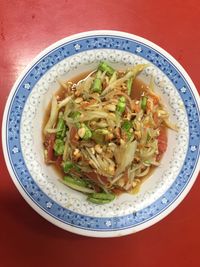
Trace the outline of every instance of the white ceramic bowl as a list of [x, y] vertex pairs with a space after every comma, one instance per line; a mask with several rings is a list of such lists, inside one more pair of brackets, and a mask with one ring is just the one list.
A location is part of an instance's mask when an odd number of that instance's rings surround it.
[[[24, 198], [38, 213], [51, 222], [64, 229], [82, 235], [101, 237], [110, 237], [130, 234], [148, 227], [160, 220], [172, 211], [183, 199], [189, 191], [194, 182], [199, 170], [199, 143], [200, 139], [199, 110], [199, 97], [196, 89], [188, 75], [176, 60], [165, 51], [156, 45], [140, 37], [126, 33], [114, 31], [93, 31], [78, 34], [62, 39], [39, 54], [25, 70], [16, 82], [12, 89], [5, 108], [2, 131], [3, 150], [9, 172], [16, 186]], [[59, 88], [58, 79], [65, 81], [82, 72], [94, 69], [100, 60], [105, 60], [115, 68], [122, 68], [144, 62], [149, 62], [150, 66], [143, 71], [140, 76], [147, 84], [153, 76], [155, 89], [161, 96], [168, 108], [172, 119], [179, 127], [179, 132], [169, 131], [168, 138], [169, 138], [168, 147], [159, 167], [155, 170], [150, 178], [144, 182], [139, 193], [135, 195], [123, 194], [110, 204], [102, 205], [97, 205], [87, 202], [84, 195], [70, 189], [58, 182], [57, 176], [52, 168], [44, 164], [41, 131], [44, 111], [51, 98], [53, 92]]]

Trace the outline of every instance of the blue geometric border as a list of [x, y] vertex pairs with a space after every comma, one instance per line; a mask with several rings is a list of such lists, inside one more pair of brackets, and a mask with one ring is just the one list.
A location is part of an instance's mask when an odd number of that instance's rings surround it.
[[[194, 95], [189, 85], [182, 74], [173, 63], [168, 60], [165, 56], [158, 51], [143, 43], [136, 40], [118, 36], [110, 35], [95, 35], [81, 38], [62, 44], [45, 55], [38, 61], [34, 65], [26, 74], [18, 85], [10, 104], [6, 125], [6, 145], [11, 165], [17, 179], [19, 183], [29, 198], [41, 209], [51, 216], [64, 223], [78, 228], [95, 231], [112, 231], [130, 228], [141, 224], [153, 219], [169, 207], [179, 196], [187, 186], [192, 176], [199, 158], [200, 132], [200, 123], [199, 125], [200, 112]], [[86, 216], [73, 212], [60, 206], [46, 195], [33, 180], [26, 166], [21, 152], [20, 137], [20, 122], [24, 106], [29, 95], [33, 87], [46, 72], [53, 66], [67, 57], [92, 49], [114, 49], [127, 51], [133, 54], [137, 54], [151, 62], [155, 65], [169, 78], [176, 88], [185, 105], [189, 123], [189, 130], [190, 136], [188, 149], [184, 164], [176, 180], [163, 196], [147, 207], [137, 212], [125, 216], [115, 217], [107, 217], [103, 218]]]

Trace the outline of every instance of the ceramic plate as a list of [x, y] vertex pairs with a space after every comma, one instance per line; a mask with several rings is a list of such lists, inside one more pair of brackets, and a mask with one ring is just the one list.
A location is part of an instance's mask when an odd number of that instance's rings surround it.
[[[200, 139], [199, 108], [199, 97], [196, 89], [188, 75], [175, 59], [158, 46], [140, 37], [131, 34], [114, 31], [93, 31], [78, 34], [61, 40], [43, 51], [26, 69], [16, 82], [12, 89], [6, 105], [3, 122], [3, 150], [9, 172], [17, 188], [25, 199], [38, 213], [51, 222], [64, 229], [82, 235], [101, 237], [111, 237], [129, 234], [146, 228], [160, 220], [172, 211], [183, 199], [189, 191], [194, 182], [199, 170], [199, 143]], [[85, 196], [68, 188], [60, 183], [54, 169], [44, 164], [41, 132], [45, 109], [49, 102], [53, 92], [59, 88], [59, 81], [66, 81], [80, 73], [95, 69], [100, 60], [105, 60], [114, 67], [119, 69], [138, 64], [148, 62], [149, 66], [140, 74], [140, 78], [147, 83], [153, 79], [155, 89], [160, 95], [168, 108], [172, 120], [179, 128], [178, 132], [168, 130], [168, 147], [160, 165], [142, 185], [139, 193], [134, 195], [124, 194], [109, 204], [99, 205], [88, 203]]]

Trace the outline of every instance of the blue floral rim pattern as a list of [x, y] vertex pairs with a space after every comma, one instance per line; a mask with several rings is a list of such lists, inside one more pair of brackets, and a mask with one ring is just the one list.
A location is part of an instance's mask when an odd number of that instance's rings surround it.
[[[42, 210], [57, 220], [77, 228], [95, 231], [113, 231], [130, 228], [144, 223], [156, 217], [168, 208], [181, 194], [187, 186], [195, 170], [199, 155], [200, 128], [199, 119], [199, 109], [193, 93], [189, 85], [184, 77], [174, 64], [167, 59], [164, 55], [147, 45], [139, 41], [123, 37], [108, 35], [98, 35], [79, 38], [78, 39], [64, 43], [43, 56], [40, 60], [36, 62], [23, 78], [19, 84], [11, 101], [6, 122], [6, 145], [10, 163], [17, 179], [24, 191], [33, 202]], [[188, 118], [190, 136], [188, 149], [183, 166], [175, 181], [162, 197], [147, 207], [135, 213], [124, 216], [108, 218], [104, 218], [85, 216], [71, 211], [60, 206], [46, 195], [31, 178], [25, 163], [21, 152], [20, 137], [20, 122], [24, 106], [29, 95], [32, 89], [42, 76], [53, 66], [64, 59], [75, 54], [93, 49], [111, 49], [122, 50], [139, 55], [158, 67], [171, 81], [179, 93], [185, 105]], [[28, 185], [26, 181], [31, 181]]]

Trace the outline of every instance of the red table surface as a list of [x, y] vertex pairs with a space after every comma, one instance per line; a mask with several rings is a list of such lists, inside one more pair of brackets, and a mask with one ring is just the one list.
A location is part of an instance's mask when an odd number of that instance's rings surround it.
[[[82, 0], [59, 0], [55, 1], [45, 0], [0, 0], [0, 95], [1, 103], [0, 107], [1, 119], [3, 114], [4, 106], [12, 86], [17, 77], [28, 63], [42, 50], [54, 42], [62, 38], [78, 32], [97, 29], [111, 29], [129, 32], [146, 38], [156, 43], [168, 51], [182, 64], [193, 80], [197, 88], [200, 88], [200, 58], [199, 54], [200, 44], [200, 33], [199, 29], [200, 13], [200, 0], [170, 0], [166, 1], [142, 0], [105, 1], [97, 0], [90, 1]], [[118, 238], [101, 239], [79, 236], [60, 229], [39, 216], [24, 200], [15, 187], [10, 177], [1, 152], [0, 158], [1, 166], [0, 199], [0, 267], [21, 266], [88, 266], [143, 266], [169, 266], [199, 266], [200, 230], [200, 179], [197, 180], [189, 194], [179, 206], [168, 216], [164, 220], [149, 228], [135, 234]]]

